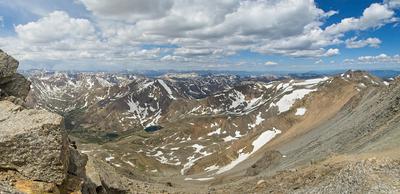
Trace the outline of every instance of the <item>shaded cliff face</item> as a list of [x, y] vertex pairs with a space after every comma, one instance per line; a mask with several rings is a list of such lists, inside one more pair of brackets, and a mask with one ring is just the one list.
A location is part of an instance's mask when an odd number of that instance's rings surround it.
[[27, 96], [29, 92], [30, 88], [30, 82], [21, 75], [17, 73], [16, 73], [18, 66], [18, 61], [13, 58], [5, 53], [1, 50], [0, 51], [0, 98], [4, 98], [9, 96], [13, 96], [20, 99], [24, 100]]

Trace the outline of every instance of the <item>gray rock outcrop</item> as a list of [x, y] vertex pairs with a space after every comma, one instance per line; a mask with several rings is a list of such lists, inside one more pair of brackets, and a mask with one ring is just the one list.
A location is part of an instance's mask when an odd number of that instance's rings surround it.
[[0, 101], [0, 154], [0, 168], [5, 169], [14, 169], [30, 179], [61, 184], [65, 178], [68, 166], [69, 148], [67, 135], [61, 126], [63, 121], [61, 116], [42, 110], [31, 110], [23, 109], [19, 106], [7, 101]]
[[16, 60], [12, 57], [8, 55], [4, 52], [1, 49], [0, 51], [0, 78], [8, 77], [12, 76], [17, 73], [16, 72], [19, 64], [17, 60]]
[[24, 100], [28, 94], [30, 89], [30, 82], [21, 75], [16, 73], [18, 66], [18, 61], [0, 50], [0, 194], [7, 193], [95, 193], [92, 184], [87, 182], [85, 172], [85, 168], [87, 161], [87, 157], [81, 154], [76, 150], [76, 146], [72, 145], [64, 128], [64, 119], [59, 115], [44, 110], [26, 109], [24, 106]]

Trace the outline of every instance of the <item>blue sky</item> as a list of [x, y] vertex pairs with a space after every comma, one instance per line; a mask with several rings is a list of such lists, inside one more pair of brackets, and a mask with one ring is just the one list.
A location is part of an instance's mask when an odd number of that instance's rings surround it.
[[203, 70], [292, 71], [311, 71], [345, 69], [400, 69], [400, 58], [399, 54], [400, 32], [399, 18], [400, 0], [371, 1], [365, 0], [223, 0], [214, 1], [194, 0], [120, 0], [116, 1], [100, 0], [16, 0], [12, 1], [0, 0], [0, 48], [19, 59], [21, 69], [42, 68], [58, 70], [107, 70], [116, 71], [125, 69], [134, 70], [154, 70], [161, 69], [184, 70]]

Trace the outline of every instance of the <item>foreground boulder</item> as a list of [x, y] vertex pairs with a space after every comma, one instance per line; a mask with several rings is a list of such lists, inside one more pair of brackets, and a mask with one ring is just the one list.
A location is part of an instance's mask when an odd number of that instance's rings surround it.
[[96, 193], [95, 189], [87, 179], [85, 173], [85, 168], [87, 161], [87, 157], [81, 154], [76, 150], [76, 146], [71, 143], [64, 128], [64, 119], [59, 115], [44, 110], [26, 109], [23, 107], [24, 101], [30, 90], [30, 82], [21, 75], [16, 73], [18, 66], [18, 61], [0, 50], [0, 194], [7, 193], [30, 193], [28, 194], [72, 193], [76, 194], [83, 193]]
[[20, 106], [7, 101], [0, 101], [0, 169], [10, 169], [15, 170], [32, 180], [40, 180], [46, 182], [53, 182], [57, 184], [62, 184], [67, 174], [69, 159], [69, 151], [68, 138], [62, 127], [63, 117], [43, 110], [30, 110], [24, 109]]
[[22, 193], [38, 193], [42, 194], [51, 193], [96, 193], [95, 188], [91, 182], [86, 177], [86, 169], [87, 157], [79, 153], [70, 142], [63, 126], [63, 118], [59, 115], [42, 110], [26, 109], [9, 101], [0, 101], [0, 186], [0, 193], [7, 193], [10, 188]]

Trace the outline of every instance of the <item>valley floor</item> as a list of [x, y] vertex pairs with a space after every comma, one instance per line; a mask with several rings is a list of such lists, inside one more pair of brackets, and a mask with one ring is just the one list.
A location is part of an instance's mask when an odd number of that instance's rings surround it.
[[[124, 188], [127, 184], [129, 188], [129, 193], [213, 193], [217, 194], [221, 193], [396, 193], [400, 192], [400, 153], [399, 149], [394, 149], [389, 151], [349, 155], [336, 155], [320, 161], [298, 166], [295, 168], [253, 176], [249, 176], [244, 174], [231, 176], [230, 175], [220, 176], [211, 180], [204, 180], [193, 178], [195, 180], [189, 180], [184, 176], [178, 176], [166, 177], [161, 175], [152, 177], [151, 180], [141, 180], [133, 178], [121, 180], [120, 176], [121, 172], [109, 173], [108, 178], [119, 180]], [[104, 163], [110, 169], [115, 169], [111, 164]]]

